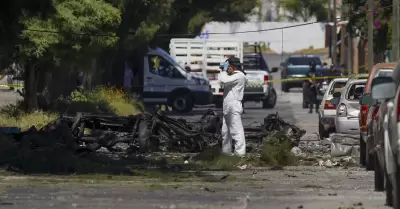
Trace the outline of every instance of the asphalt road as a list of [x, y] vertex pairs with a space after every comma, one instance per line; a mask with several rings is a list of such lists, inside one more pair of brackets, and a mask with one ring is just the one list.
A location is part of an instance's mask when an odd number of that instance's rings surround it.
[[[275, 170], [263, 169], [259, 170], [249, 169], [238, 172], [209, 172], [218, 177], [228, 174], [235, 177], [235, 180], [227, 181], [195, 181], [183, 184], [175, 182], [143, 181], [134, 176], [128, 181], [89, 181], [69, 184], [66, 180], [74, 177], [53, 177], [45, 184], [37, 183], [37, 180], [31, 180], [26, 178], [0, 177], [0, 188], [3, 192], [0, 196], [0, 208], [11, 209], [46, 209], [55, 208], [60, 209], [73, 208], [96, 209], [129, 209], [178, 208], [182, 209], [197, 208], [273, 209], [278, 208], [332, 209], [353, 207], [369, 209], [384, 208], [384, 193], [373, 192], [373, 173], [359, 168], [329, 168], [313, 166], [287, 167], [283, 170]], [[289, 93], [281, 93], [279, 83], [274, 83], [278, 93], [278, 101], [275, 109], [262, 109], [260, 104], [250, 102], [245, 104], [245, 113], [243, 117], [243, 124], [262, 123], [264, 118], [270, 113], [278, 112], [283, 119], [295, 124], [306, 130], [308, 136], [303, 140], [311, 140], [316, 139], [317, 123], [317, 113], [309, 114], [308, 110], [301, 108], [301, 89], [294, 89]], [[194, 120], [198, 119], [208, 108], [197, 108], [190, 114], [176, 116]], [[280, 65], [280, 56], [266, 56], [269, 66]], [[279, 72], [274, 75], [275, 80], [280, 78]]]

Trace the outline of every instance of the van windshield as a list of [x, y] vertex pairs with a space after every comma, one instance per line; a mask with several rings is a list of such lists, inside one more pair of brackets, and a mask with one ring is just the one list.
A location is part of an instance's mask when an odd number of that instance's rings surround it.
[[166, 52], [161, 49], [159, 49], [159, 52], [162, 53], [162, 54], [169, 63], [170, 61], [170, 64], [174, 65], [177, 69], [183, 72], [188, 73], [188, 70], [187, 72], [183, 66], [182, 66], [172, 57]]

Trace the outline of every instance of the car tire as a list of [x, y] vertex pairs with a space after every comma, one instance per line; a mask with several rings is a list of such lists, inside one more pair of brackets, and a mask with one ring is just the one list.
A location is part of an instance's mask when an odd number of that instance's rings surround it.
[[385, 182], [384, 173], [382, 170], [380, 164], [379, 166], [379, 162], [377, 154], [374, 154], [374, 169], [374, 179], [375, 191], [377, 191], [381, 192], [385, 190], [384, 185]]
[[319, 133], [319, 137], [321, 141], [322, 140], [325, 138], [328, 138], [329, 136], [329, 132], [325, 130], [325, 129], [322, 123], [320, 121], [319, 123], [318, 129]]
[[396, 160], [396, 167], [394, 175], [395, 175], [393, 179], [392, 185], [393, 193], [392, 191], [393, 198], [392, 196], [393, 202], [393, 209], [400, 209], [400, 170]]
[[189, 94], [184, 94], [180, 95], [176, 94], [171, 100], [171, 105], [174, 112], [182, 113], [186, 113], [190, 112], [193, 108], [194, 106], [194, 102], [192, 96], [191, 98]]
[[362, 138], [361, 133], [360, 136], [359, 140], [360, 148], [360, 157], [359, 155], [360, 164], [361, 166], [365, 166], [366, 164], [366, 144], [364, 140]]
[[366, 156], [366, 160], [365, 167], [367, 171], [371, 171], [374, 170], [375, 162], [374, 163], [375, 159], [375, 154], [371, 154], [370, 152], [371, 148], [369, 144], [368, 143], [367, 141], [366, 146], [365, 152]]
[[263, 101], [262, 104], [263, 108], [266, 109], [270, 109], [275, 107], [277, 99], [277, 95], [275, 90], [272, 90], [268, 98]]
[[289, 92], [290, 89], [288, 88], [287, 84], [282, 83], [281, 86], [282, 91], [285, 92]]
[[[385, 185], [386, 201], [386, 205], [390, 207], [394, 206], [393, 205], [393, 186], [391, 181], [390, 180], [385, 168], [384, 172], [385, 174]], [[386, 165], [385, 166], [386, 168]]]

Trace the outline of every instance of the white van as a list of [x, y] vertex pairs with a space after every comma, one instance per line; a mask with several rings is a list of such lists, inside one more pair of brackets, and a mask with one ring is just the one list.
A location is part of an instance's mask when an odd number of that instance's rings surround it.
[[185, 112], [190, 112], [195, 105], [206, 105], [212, 103], [212, 96], [211, 87], [207, 78], [204, 76], [187, 71], [184, 67], [179, 64], [166, 52], [159, 48], [149, 49], [148, 55], [144, 57], [144, 79], [143, 77], [144, 84], [142, 98], [145, 103], [160, 104], [164, 104], [172, 107], [173, 111], [184, 113]]

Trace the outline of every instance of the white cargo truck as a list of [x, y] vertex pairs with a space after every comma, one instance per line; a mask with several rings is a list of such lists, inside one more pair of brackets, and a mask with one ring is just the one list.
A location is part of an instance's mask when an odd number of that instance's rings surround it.
[[[239, 58], [247, 75], [248, 83], [245, 89], [244, 102], [249, 101], [263, 102], [263, 108], [273, 108], [276, 103], [277, 95], [272, 83], [268, 81], [273, 79], [264, 59], [259, 45], [253, 43], [254, 51], [250, 53], [244, 53], [244, 44], [241, 40], [218, 39], [191, 39], [177, 38], [170, 41], [170, 54], [175, 60], [183, 66], [189, 67], [191, 72], [204, 75], [209, 79], [213, 96], [213, 103], [218, 107], [222, 107], [223, 89], [218, 82], [218, 78], [220, 71], [220, 64], [226, 61], [231, 56], [235, 56]], [[274, 68], [271, 72], [276, 72], [278, 68]]]

